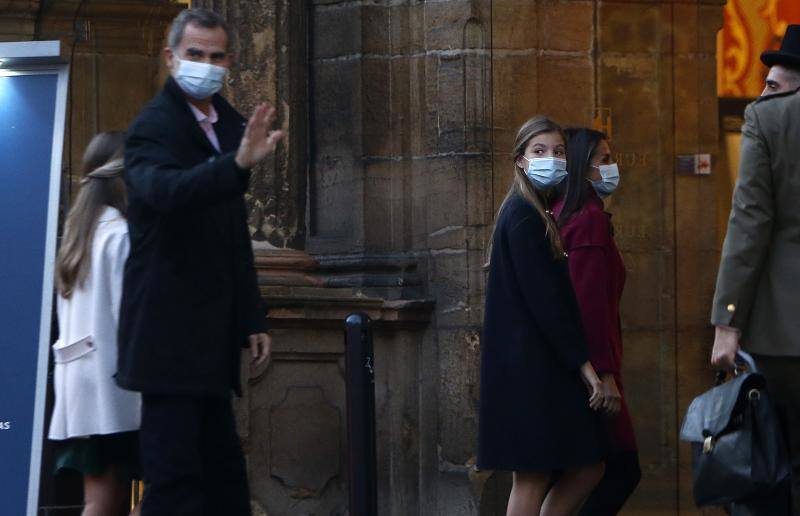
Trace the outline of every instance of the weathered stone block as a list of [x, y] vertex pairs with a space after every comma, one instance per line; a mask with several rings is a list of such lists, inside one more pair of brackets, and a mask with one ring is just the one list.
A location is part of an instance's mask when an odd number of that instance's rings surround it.
[[359, 61], [337, 61], [315, 62], [312, 67], [312, 80], [314, 84], [313, 125], [312, 130], [317, 156], [321, 158], [329, 156], [342, 156], [361, 157], [361, 118], [362, 114], [361, 65]]
[[622, 300], [621, 313], [623, 329], [657, 331], [665, 330], [673, 324], [674, 302], [674, 286], [671, 279], [673, 265], [671, 253], [644, 250], [640, 251], [622, 251], [627, 273], [626, 285]]
[[377, 5], [365, 5], [362, 9], [362, 52], [365, 54], [388, 55], [392, 54], [392, 46], [391, 42], [392, 30], [392, 20], [390, 16], [391, 12], [389, 6]]
[[512, 49], [519, 50], [540, 48], [539, 11], [536, 1], [520, 2], [516, 0], [494, 0], [492, 7], [493, 40], [492, 45], [495, 51], [502, 49]]
[[442, 56], [438, 58], [437, 75], [437, 96], [435, 108], [437, 113], [437, 153], [444, 153], [460, 152], [465, 150], [465, 120], [464, 101], [459, 102], [455, 99], [463, 99], [465, 94], [464, 85], [464, 72], [465, 62], [463, 56]]
[[411, 215], [405, 213], [403, 199], [404, 183], [411, 180], [403, 175], [403, 163], [386, 160], [377, 160], [365, 163], [364, 195], [365, 245], [370, 252], [383, 252], [402, 247], [406, 219]]
[[413, 187], [415, 192], [421, 192], [417, 200], [424, 205], [425, 215], [421, 220], [426, 221], [426, 230], [430, 232], [446, 227], [463, 225], [466, 220], [466, 211], [472, 208], [466, 205], [466, 200], [463, 195], [465, 176], [465, 158], [461, 156], [449, 156], [445, 157], [434, 157], [425, 160], [425, 166], [415, 170], [413, 177]]
[[477, 441], [477, 424], [479, 393], [480, 359], [480, 336], [478, 328], [457, 328], [449, 329], [439, 328], [440, 377], [439, 392], [440, 421], [439, 438], [441, 444], [440, 459], [445, 468], [466, 471], [466, 464], [474, 454]]
[[450, 50], [463, 48], [464, 27], [472, 15], [472, 2], [465, 0], [453, 0], [445, 2], [425, 3], [424, 20], [424, 25], [426, 29], [425, 38], [425, 49], [429, 51], [434, 50]]
[[492, 208], [492, 215], [491, 224], [495, 222], [495, 217], [513, 182], [515, 166], [511, 158], [511, 149], [513, 143], [506, 146], [509, 150], [506, 152], [496, 152], [493, 156], [492, 193], [493, 193]]
[[353, 161], [330, 158], [318, 160], [310, 171], [313, 177], [313, 190], [311, 210], [312, 234], [317, 237], [339, 240], [340, 246], [353, 250], [362, 244], [363, 212], [353, 201], [363, 195], [363, 179], [355, 173], [361, 172]]
[[538, 0], [537, 30], [539, 37], [538, 49], [579, 52], [590, 53], [593, 45], [594, 35], [593, 19], [594, 15], [594, 2], [577, 0], [566, 2], [555, 0]]
[[338, 6], [321, 6], [313, 8], [311, 21], [313, 38], [312, 49], [312, 59], [329, 58], [344, 56], [351, 56], [362, 52], [362, 9], [360, 5]]
[[365, 156], [373, 157], [382, 156], [391, 156], [394, 139], [400, 136], [391, 132], [391, 123], [392, 115], [391, 108], [392, 96], [390, 75], [391, 71], [391, 60], [387, 58], [370, 58], [362, 61], [361, 67], [362, 75], [362, 94], [363, 152]]
[[634, 53], [653, 53], [668, 49], [662, 45], [663, 30], [669, 26], [669, 19], [662, 19], [662, 7], [652, 2], [637, 4], [622, 2], [612, 2], [602, 1], [599, 6], [599, 14], [600, 26], [598, 30], [599, 42], [599, 50], [604, 53], [609, 52]]
[[539, 62], [535, 54], [519, 55], [497, 52], [492, 63], [493, 83], [492, 93], [493, 97], [495, 152], [510, 152], [517, 128], [526, 120], [532, 116], [538, 114], [541, 105], [538, 94], [539, 88]]
[[665, 85], [662, 80], [663, 66], [655, 57], [635, 56], [607, 56], [601, 58], [597, 71], [600, 90], [598, 107], [610, 108], [613, 127], [613, 138], [622, 142], [627, 146], [622, 152], [633, 152], [632, 146], [653, 153], [654, 142], [658, 146], [660, 141], [654, 139], [663, 124], [672, 119], [672, 114], [661, 103], [661, 96], [670, 85]]
[[411, 142], [416, 113], [412, 111], [412, 101], [411, 96], [415, 86], [411, 73], [409, 58], [404, 57], [392, 58], [389, 64], [390, 83], [389, 100], [389, 113], [386, 122], [388, 128], [389, 140], [385, 146], [389, 155], [394, 157], [403, 156], [409, 157], [411, 150]]
[[565, 127], [572, 126], [582, 126], [587, 123], [592, 105], [594, 76], [592, 63], [590, 57], [566, 57], [558, 55], [543, 55], [538, 58], [538, 103], [541, 114], [546, 114]]

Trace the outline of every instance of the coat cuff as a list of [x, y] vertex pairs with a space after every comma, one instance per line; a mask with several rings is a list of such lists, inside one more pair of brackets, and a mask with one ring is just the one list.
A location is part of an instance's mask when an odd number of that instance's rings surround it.
[[734, 321], [738, 308], [735, 302], [731, 302], [719, 301], [714, 304], [712, 311], [711, 321], [712, 325], [717, 326], [729, 327], [739, 329]]

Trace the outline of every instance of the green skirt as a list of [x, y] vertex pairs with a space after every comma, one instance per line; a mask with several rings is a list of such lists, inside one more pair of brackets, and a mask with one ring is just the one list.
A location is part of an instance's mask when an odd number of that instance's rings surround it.
[[64, 470], [73, 470], [85, 475], [98, 475], [104, 473], [112, 466], [116, 466], [121, 481], [128, 481], [141, 478], [141, 469], [139, 457], [138, 431], [100, 435], [93, 435], [87, 438], [79, 438], [67, 439], [60, 442], [55, 467], [56, 474]]

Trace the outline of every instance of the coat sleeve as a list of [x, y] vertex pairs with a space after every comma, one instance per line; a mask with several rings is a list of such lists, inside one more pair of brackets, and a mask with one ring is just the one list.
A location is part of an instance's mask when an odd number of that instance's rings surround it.
[[122, 231], [113, 234], [108, 240], [105, 246], [103, 256], [106, 264], [108, 289], [112, 316], [115, 327], [118, 327], [124, 270], [125, 265], [129, 252], [130, 245], [127, 231]]
[[619, 368], [614, 359], [611, 340], [611, 320], [609, 315], [610, 279], [608, 267], [607, 250], [601, 245], [585, 245], [568, 250], [568, 262], [573, 286], [579, 306], [591, 362], [598, 373], [619, 373]]
[[716, 284], [711, 321], [713, 325], [733, 327], [742, 330], [748, 318], [771, 238], [775, 211], [769, 149], [762, 133], [756, 111], [752, 104], [745, 110], [745, 121], [742, 132], [739, 175], [735, 190]]
[[247, 188], [249, 180], [249, 171], [241, 169], [236, 165], [233, 152], [212, 158], [191, 168], [184, 168], [171, 153], [167, 143], [175, 137], [165, 133], [171, 124], [160, 123], [152, 116], [135, 122], [130, 130], [126, 143], [126, 176], [128, 187], [152, 209], [162, 214], [187, 208], [206, 206], [244, 193]]
[[[242, 297], [241, 304], [245, 313], [245, 331], [247, 335], [251, 335], [267, 331], [267, 310], [260, 293], [254, 263], [253, 249], [247, 225], [243, 222], [240, 226], [240, 233], [238, 249], [238, 265], [239, 291]], [[244, 347], [249, 345], [245, 338]]]
[[524, 299], [535, 322], [542, 332], [547, 342], [553, 349], [558, 358], [567, 369], [574, 370], [589, 360], [577, 305], [566, 267], [562, 267], [553, 259], [543, 223], [536, 212], [525, 213], [518, 209], [519, 215], [512, 217], [507, 236], [513, 269]]

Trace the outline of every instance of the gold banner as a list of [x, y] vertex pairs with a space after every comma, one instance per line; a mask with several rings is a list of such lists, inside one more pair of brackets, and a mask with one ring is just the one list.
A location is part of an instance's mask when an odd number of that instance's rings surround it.
[[764, 50], [778, 49], [787, 25], [800, 23], [800, 0], [729, 0], [724, 10], [724, 25], [718, 36], [718, 95], [724, 97], [757, 97], [763, 89], [767, 68], [760, 62], [760, 55]]

